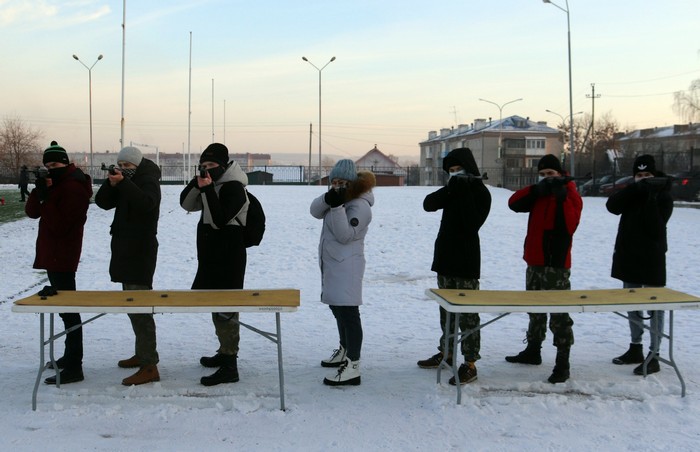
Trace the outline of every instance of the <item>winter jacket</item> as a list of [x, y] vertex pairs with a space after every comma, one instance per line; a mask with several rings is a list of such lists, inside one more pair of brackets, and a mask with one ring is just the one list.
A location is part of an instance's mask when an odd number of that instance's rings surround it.
[[40, 200], [39, 192], [36, 188], [32, 190], [25, 206], [25, 212], [31, 218], [40, 218], [38, 234], [36, 245], [36, 255], [33, 268], [42, 269], [53, 272], [75, 272], [78, 266], [82, 247], [84, 225], [86, 221], [89, 203], [93, 192], [91, 178], [73, 165], [69, 164], [64, 174], [57, 178], [52, 178], [52, 185], [48, 189], [48, 197], [45, 201]]
[[110, 228], [111, 239], [111, 258], [109, 272], [112, 281], [128, 284], [152, 285], [156, 265], [158, 248], [157, 233], [161, 195], [159, 180], [161, 175], [160, 169], [153, 161], [143, 158], [132, 177], [124, 179], [115, 186], [111, 186], [107, 178], [96, 194], [95, 201], [98, 206], [105, 210], [115, 209], [114, 218]]
[[542, 266], [567, 269], [571, 267], [571, 251], [573, 235], [578, 226], [583, 205], [582, 200], [573, 182], [569, 181], [562, 185], [554, 187], [555, 194], [548, 193], [540, 194], [541, 185], [537, 184], [525, 187], [515, 192], [509, 199], [509, 208], [516, 212], [529, 212], [528, 227], [524, 245], [524, 259], [529, 266]]
[[239, 289], [243, 288], [247, 257], [242, 227], [235, 220], [236, 216], [247, 210], [248, 202], [245, 189], [248, 181], [247, 176], [236, 162], [232, 162], [220, 178], [209, 185], [199, 189], [196, 176], [185, 188], [180, 195], [180, 205], [188, 212], [202, 211], [197, 228], [197, 247], [198, 269], [191, 289]]
[[371, 172], [360, 171], [356, 180], [349, 183], [347, 201], [342, 205], [332, 208], [324, 201], [325, 193], [312, 201], [310, 208], [311, 215], [318, 219], [323, 219], [323, 224], [318, 251], [322, 280], [321, 302], [336, 306], [358, 306], [362, 304], [362, 284], [365, 266], [364, 241], [372, 216], [371, 208], [374, 203], [374, 196], [371, 191], [377, 181]]
[[[433, 260], [431, 269], [441, 275], [471, 279], [480, 279], [480, 247], [479, 230], [490, 212], [491, 194], [480, 179], [471, 179], [467, 176], [454, 176], [449, 180], [448, 185], [426, 196], [423, 205], [425, 211], [432, 212], [442, 209], [441, 223], [435, 243]], [[443, 166], [446, 172], [451, 166], [460, 165], [468, 175], [479, 176], [479, 171], [471, 151], [465, 147], [450, 152], [443, 161]]]
[[664, 286], [666, 282], [666, 269], [665, 256], [667, 249], [666, 225], [672, 214], [673, 202], [668, 186], [654, 187], [643, 180], [630, 185], [610, 196], [606, 204], [608, 211], [620, 217], [619, 225], [614, 250], [611, 276], [624, 282], [653, 286]]

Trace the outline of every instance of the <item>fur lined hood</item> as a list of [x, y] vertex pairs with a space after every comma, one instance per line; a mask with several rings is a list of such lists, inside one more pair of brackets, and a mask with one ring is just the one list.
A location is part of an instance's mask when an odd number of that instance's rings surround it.
[[358, 175], [357, 179], [348, 183], [348, 188], [346, 194], [346, 202], [358, 198], [364, 194], [370, 192], [376, 185], [376, 176], [370, 171], [358, 171], [357, 175]]

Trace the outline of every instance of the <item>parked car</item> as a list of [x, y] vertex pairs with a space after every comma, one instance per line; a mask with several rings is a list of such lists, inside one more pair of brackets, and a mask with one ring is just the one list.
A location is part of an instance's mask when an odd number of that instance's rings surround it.
[[614, 181], [614, 182], [601, 185], [599, 191], [601, 196], [609, 196], [614, 193], [624, 188], [634, 182], [634, 176], [625, 176]]
[[591, 179], [587, 181], [579, 187], [579, 192], [581, 196], [597, 196], [600, 194], [599, 191], [600, 186], [607, 183], [611, 183], [613, 180], [613, 175], [605, 175], [595, 179]]
[[683, 172], [675, 174], [674, 173], [671, 188], [671, 194], [674, 200], [691, 201], [700, 201], [700, 172], [695, 172]]

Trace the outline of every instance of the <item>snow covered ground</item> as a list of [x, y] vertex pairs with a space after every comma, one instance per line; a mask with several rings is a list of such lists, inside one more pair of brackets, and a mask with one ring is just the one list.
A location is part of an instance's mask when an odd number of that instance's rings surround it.
[[[198, 364], [199, 356], [215, 352], [216, 340], [209, 314], [170, 314], [156, 316], [161, 382], [128, 388], [119, 383], [132, 371], [117, 368], [116, 361], [133, 353], [133, 333], [126, 315], [109, 315], [85, 327], [85, 381], [56, 388], [41, 384], [36, 413], [30, 407], [38, 355], [38, 315], [11, 313], [12, 302], [46, 285], [44, 272], [31, 269], [38, 221], [27, 219], [0, 226], [0, 254], [3, 258], [0, 288], [0, 449], [13, 451], [60, 450], [307, 450], [696, 450], [700, 440], [700, 341], [697, 311], [676, 311], [675, 357], [687, 382], [687, 397], [680, 398], [680, 384], [672, 369], [662, 364], [662, 371], [645, 379], [632, 374], [632, 366], [613, 366], [610, 359], [625, 351], [629, 341], [627, 321], [613, 314], [574, 314], [576, 343], [572, 350], [572, 378], [564, 384], [547, 384], [555, 353], [549, 332], [541, 366], [507, 364], [503, 356], [521, 350], [528, 316], [514, 314], [484, 329], [478, 380], [464, 388], [462, 405], [457, 406], [454, 387], [436, 384], [435, 371], [419, 369], [414, 363], [435, 353], [439, 334], [437, 305], [423, 294], [438, 283], [429, 266], [440, 216], [422, 211], [422, 199], [436, 187], [377, 188], [373, 222], [366, 240], [365, 304], [361, 309], [365, 335], [362, 358], [362, 386], [330, 389], [321, 383], [328, 371], [319, 364], [337, 345], [335, 324], [329, 309], [319, 302], [320, 280], [316, 254], [321, 222], [308, 215], [309, 204], [322, 187], [252, 186], [267, 212], [267, 233], [262, 245], [249, 251], [246, 288], [300, 288], [302, 300], [300, 311], [282, 315], [287, 411], [280, 412], [275, 344], [243, 329], [239, 359], [240, 383], [204, 388], [198, 379], [209, 372]], [[509, 191], [492, 187], [493, 208], [482, 232], [482, 289], [524, 289], [525, 265], [521, 258], [527, 216], [507, 209]], [[159, 233], [160, 248], [154, 286], [163, 289], [188, 289], [196, 272], [195, 229], [198, 216], [186, 214], [178, 205], [180, 186], [164, 186]], [[572, 288], [620, 288], [621, 282], [608, 277], [618, 218], [606, 212], [603, 199], [585, 198], [581, 224], [574, 238]], [[700, 296], [700, 209], [676, 208], [669, 224], [668, 287]], [[120, 286], [109, 281], [109, 225], [113, 216], [91, 204], [77, 283], [79, 289], [118, 290]], [[243, 320], [266, 329], [274, 328], [274, 315], [244, 313]]]

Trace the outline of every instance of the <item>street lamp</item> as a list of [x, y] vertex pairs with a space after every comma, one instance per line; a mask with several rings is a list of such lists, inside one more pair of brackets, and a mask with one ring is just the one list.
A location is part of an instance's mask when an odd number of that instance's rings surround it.
[[319, 95], [319, 127], [318, 138], [319, 160], [319, 185], [321, 185], [322, 173], [322, 128], [321, 124], [322, 120], [322, 116], [321, 89], [321, 76], [322, 70], [337, 58], [334, 56], [322, 67], [320, 69], [304, 56], [303, 55], [302, 60], [307, 62], [314, 67], [318, 71], [319, 79], [318, 87]]
[[[496, 106], [499, 110], [499, 128], [498, 151], [498, 158], [501, 158], [503, 161], [503, 167], [502, 186], [505, 187], [506, 167], [506, 162], [503, 154], [502, 145], [502, 134], [503, 128], [502, 115], [502, 111], [505, 106], [512, 103], [524, 100], [521, 98], [515, 99], [507, 102], [501, 105], [489, 100], [479, 98], [479, 101], [487, 102]], [[483, 166], [483, 160], [482, 163]]]
[[93, 164], [93, 140], [92, 117], [92, 104], [91, 71], [94, 66], [103, 58], [102, 54], [99, 55], [94, 63], [89, 67], [82, 62], [77, 55], [73, 54], [73, 58], [84, 66], [88, 70], [89, 76], [89, 122], [90, 144], [90, 166], [92, 170]]
[[479, 98], [479, 101], [487, 102], [496, 106], [499, 110], [499, 130], [498, 153], [498, 157], [502, 159], [502, 132], [503, 128], [502, 117], [502, 111], [505, 106], [512, 103], [523, 100], [522, 97], [505, 103], [501, 105], [489, 100]]
[[565, 0], [566, 5], [566, 9], [563, 8], [549, 0], [543, 0], [543, 3], [551, 4], [566, 13], [567, 17], [567, 28], [568, 50], [569, 89], [569, 114], [571, 123], [570, 126], [570, 175], [574, 177], [575, 161], [575, 157], [573, 127], [573, 108], [572, 85], [572, 74], [571, 51], [570, 15], [568, 0]]
[[[562, 125], [565, 127], [567, 118], [572, 118], [572, 116], [568, 115], [565, 117], [558, 113], [548, 109], [545, 110], [545, 111], [560, 117], [562, 121]], [[570, 126], [571, 136], [573, 136], [573, 118], [570, 122]], [[575, 116], [583, 113], [583, 111], [580, 111], [572, 114]]]

